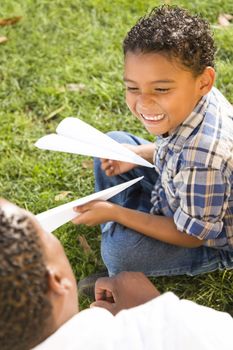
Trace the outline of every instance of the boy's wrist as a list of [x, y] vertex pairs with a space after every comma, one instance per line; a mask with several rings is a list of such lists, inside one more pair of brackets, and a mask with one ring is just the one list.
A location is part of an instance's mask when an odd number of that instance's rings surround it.
[[123, 213], [125, 209], [125, 208], [117, 204], [113, 204], [114, 206], [114, 208], [113, 213], [114, 213], [112, 217], [112, 221], [114, 221], [120, 223], [121, 223], [122, 214], [123, 215], [124, 215]]
[[147, 144], [145, 145], [139, 145], [137, 148], [137, 155], [141, 156], [144, 159], [152, 163], [153, 162], [153, 158], [155, 146], [154, 144]]

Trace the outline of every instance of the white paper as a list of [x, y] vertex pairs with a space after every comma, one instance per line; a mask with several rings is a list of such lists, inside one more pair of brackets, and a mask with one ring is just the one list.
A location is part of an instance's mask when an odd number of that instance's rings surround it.
[[73, 208], [77, 206], [82, 205], [91, 201], [96, 200], [107, 200], [117, 194], [139, 181], [143, 178], [143, 176], [126, 182], [87, 196], [62, 205], [51, 209], [36, 215], [37, 219], [45, 231], [50, 232], [54, 231], [56, 229], [74, 218], [79, 215], [77, 212], [74, 212]]
[[77, 118], [70, 117], [64, 119], [58, 126], [56, 130], [56, 134], [52, 134], [42, 137], [35, 143], [36, 147], [43, 149], [79, 154], [101, 158], [117, 160], [128, 162], [135, 164], [153, 168], [152, 164], [117, 142], [98, 130]]

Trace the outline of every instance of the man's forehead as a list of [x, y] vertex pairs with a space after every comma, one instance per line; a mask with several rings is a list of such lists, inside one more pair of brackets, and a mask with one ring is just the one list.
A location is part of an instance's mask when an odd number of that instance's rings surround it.
[[8, 201], [2, 198], [0, 200], [0, 207], [3, 212], [8, 216], [15, 214], [19, 214], [22, 211], [23, 214], [23, 210], [19, 208], [19, 207]]
[[5, 217], [9, 219], [13, 217], [17, 218], [23, 218], [25, 219], [32, 224], [35, 230], [35, 234], [37, 234], [40, 239], [41, 243], [45, 250], [46, 250], [51, 246], [49, 245], [54, 245], [55, 237], [53, 237], [53, 235], [46, 232], [43, 229], [40, 225], [35, 216], [30, 212], [23, 209], [3, 198], [0, 198], [0, 211], [2, 211], [3, 212]]
[[35, 220], [34, 215], [29, 212], [21, 208], [5, 199], [1, 198], [0, 199], [0, 209], [6, 218], [11, 219], [9, 218], [22, 219], [26, 219], [26, 221], [31, 221], [32, 224], [34, 224]]

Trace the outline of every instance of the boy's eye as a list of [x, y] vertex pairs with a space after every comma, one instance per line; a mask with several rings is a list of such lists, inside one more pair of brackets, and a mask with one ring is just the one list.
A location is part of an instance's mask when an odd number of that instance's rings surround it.
[[139, 90], [139, 89], [135, 87], [131, 87], [127, 86], [126, 88], [128, 91], [135, 92]]
[[155, 90], [156, 92], [165, 93], [169, 91], [171, 89], [167, 88], [155, 88]]

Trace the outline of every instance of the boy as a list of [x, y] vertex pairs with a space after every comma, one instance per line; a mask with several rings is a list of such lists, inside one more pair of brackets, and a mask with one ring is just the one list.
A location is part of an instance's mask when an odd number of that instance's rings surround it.
[[150, 276], [186, 274], [193, 275], [220, 269], [233, 267], [233, 124], [233, 108], [217, 89], [213, 87], [215, 77], [214, 62], [215, 47], [208, 23], [197, 16], [193, 16], [178, 7], [162, 6], [141, 19], [128, 33], [123, 43], [124, 55], [124, 79], [126, 87], [126, 103], [131, 111], [151, 134], [157, 136], [155, 145], [125, 132], [114, 132], [110, 134], [117, 141], [125, 144], [138, 154], [154, 163], [155, 171], [123, 162], [108, 160], [95, 160], [95, 168], [96, 190], [98, 191], [137, 176], [145, 175], [143, 181], [138, 185], [115, 197], [113, 202], [94, 202], [75, 209], [82, 214], [73, 222], [86, 225], [102, 224], [102, 256], [111, 276], [123, 270], [141, 271]]
[[[37, 349], [75, 350], [80, 349], [150, 349], [154, 348], [162, 350], [172, 349], [229, 349], [231, 342], [231, 332], [233, 321], [229, 314], [215, 311], [186, 300], [179, 300], [173, 293], [165, 293], [162, 297], [149, 280], [142, 273], [122, 273], [112, 278], [106, 278], [98, 281], [96, 287], [96, 294], [97, 300], [93, 308], [78, 313], [77, 291], [75, 278], [63, 249], [56, 237], [43, 231], [33, 215], [4, 200], [0, 199], [0, 338], [1, 350], [30, 350], [33, 346]], [[143, 303], [147, 304], [120, 313], [114, 317], [121, 309], [128, 309]], [[114, 299], [114, 303], [103, 299], [103, 293], [109, 299]], [[193, 324], [191, 329], [188, 324]], [[227, 333], [222, 337], [223, 332]]]

